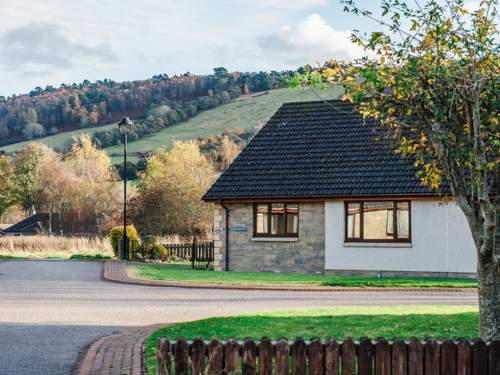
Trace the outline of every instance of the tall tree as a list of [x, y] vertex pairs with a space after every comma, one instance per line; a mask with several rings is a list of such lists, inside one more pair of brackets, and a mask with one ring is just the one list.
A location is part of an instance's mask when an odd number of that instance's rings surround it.
[[417, 0], [414, 7], [403, 0], [383, 0], [381, 18], [349, 1], [344, 1], [346, 11], [378, 21], [380, 29], [368, 35], [353, 35], [353, 40], [370, 51], [377, 58], [348, 63], [332, 61], [317, 69], [310, 69], [292, 79], [292, 84], [316, 84], [335, 83], [344, 85], [346, 93], [343, 99], [353, 101], [364, 116], [378, 119], [381, 125], [396, 142], [398, 152], [413, 155], [423, 184], [435, 189], [442, 188], [445, 182], [467, 218], [476, 248], [478, 260], [479, 295], [481, 336], [486, 339], [500, 338], [500, 184], [499, 71], [498, 40], [496, 0], [483, 0], [477, 10], [470, 12], [461, 0], [447, 0], [443, 2], [428, 0], [424, 5]]
[[36, 194], [40, 187], [40, 182], [39, 177], [41, 168], [47, 160], [52, 160], [55, 156], [55, 152], [46, 145], [38, 143], [31, 143], [18, 153], [14, 163], [14, 181], [16, 194], [16, 198], [22, 207], [27, 212], [31, 212], [35, 211], [36, 199]]
[[0, 217], [6, 212], [8, 208], [12, 206], [16, 202], [14, 179], [14, 168], [10, 157], [2, 155], [0, 158]]
[[188, 235], [207, 234], [210, 229], [211, 207], [201, 200], [202, 195], [215, 180], [217, 175], [209, 161], [202, 155], [196, 142], [176, 142], [170, 151], [159, 151], [148, 160], [146, 171], [142, 174], [138, 184], [138, 197], [133, 200], [132, 215], [134, 222], [142, 231], [152, 234], [171, 234]]

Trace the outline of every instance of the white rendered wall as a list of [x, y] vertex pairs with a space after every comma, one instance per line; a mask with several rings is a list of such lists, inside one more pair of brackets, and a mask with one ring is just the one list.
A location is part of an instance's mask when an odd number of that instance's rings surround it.
[[392, 244], [388, 245], [379, 243], [373, 246], [368, 246], [364, 244], [344, 244], [344, 201], [333, 201], [325, 203], [325, 270], [417, 271], [424, 272], [458, 272], [471, 273], [476, 272], [476, 254], [471, 234], [465, 216], [459, 207], [453, 202], [445, 204], [435, 200], [416, 200], [411, 202], [411, 220], [412, 242], [410, 248], [408, 244], [402, 245]]

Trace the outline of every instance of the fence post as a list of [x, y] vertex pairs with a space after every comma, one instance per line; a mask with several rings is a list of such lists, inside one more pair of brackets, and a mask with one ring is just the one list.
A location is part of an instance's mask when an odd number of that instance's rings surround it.
[[205, 343], [202, 338], [195, 338], [192, 343], [190, 353], [191, 357], [191, 361], [192, 375], [203, 375], [205, 371], [205, 361], [206, 347]]
[[490, 343], [489, 352], [489, 375], [500, 375], [500, 342], [499, 340], [495, 340]]
[[193, 239], [191, 251], [192, 267], [194, 269], [195, 269], [196, 255], [196, 236], [194, 236]]

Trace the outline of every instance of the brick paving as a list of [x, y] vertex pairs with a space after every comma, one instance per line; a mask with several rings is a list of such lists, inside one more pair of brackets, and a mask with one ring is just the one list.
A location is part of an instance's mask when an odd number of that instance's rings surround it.
[[154, 329], [160, 327], [160, 325], [149, 326], [133, 328], [100, 339], [91, 344], [75, 368], [74, 375], [143, 375], [143, 345], [145, 340]]

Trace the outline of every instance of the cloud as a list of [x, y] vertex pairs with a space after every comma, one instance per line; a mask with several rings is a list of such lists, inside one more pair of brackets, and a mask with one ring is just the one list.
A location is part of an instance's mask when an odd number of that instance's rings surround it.
[[84, 63], [88, 61], [108, 62], [115, 61], [116, 57], [109, 44], [104, 43], [94, 46], [90, 46], [80, 42], [74, 41], [67, 37], [64, 30], [59, 26], [50, 23], [38, 22], [7, 31], [0, 35], [0, 66], [10, 70], [15, 69], [25, 74], [36, 76], [59, 70], [67, 70], [72, 68], [78, 63]]
[[256, 0], [256, 3], [263, 6], [276, 9], [285, 10], [302, 10], [312, 8], [310, 7], [322, 6], [327, 4], [327, 0], [286, 0], [288, 1], [282, 0]]
[[364, 55], [363, 48], [356, 45], [350, 41], [350, 31], [337, 31], [331, 26], [318, 14], [312, 14], [305, 19], [294, 26], [286, 26], [272, 33], [258, 37], [258, 43], [269, 59], [273, 59], [277, 64], [284, 64], [292, 68], [307, 63], [322, 62], [334, 58], [340, 60], [350, 60], [358, 58]]

